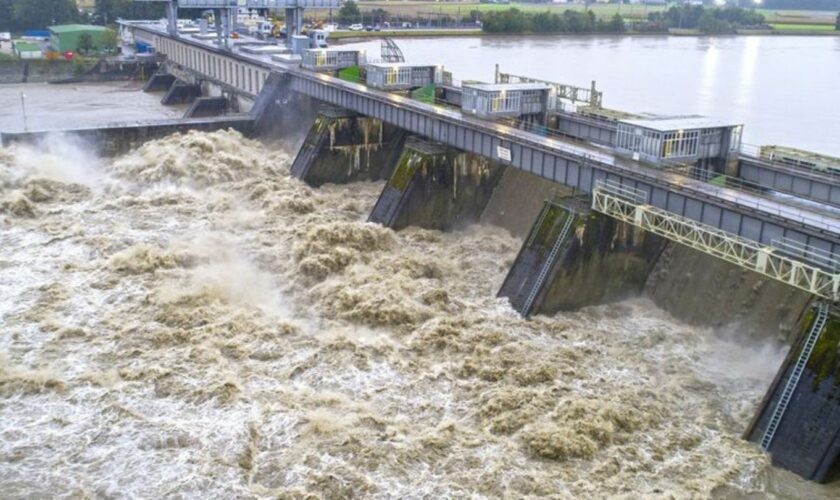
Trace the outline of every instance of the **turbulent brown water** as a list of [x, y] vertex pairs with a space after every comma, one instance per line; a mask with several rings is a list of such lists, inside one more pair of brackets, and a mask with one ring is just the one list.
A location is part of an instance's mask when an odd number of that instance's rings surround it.
[[382, 185], [367, 183], [311, 189], [288, 175], [289, 155], [227, 132], [172, 135], [112, 161], [90, 158], [82, 145], [63, 142], [36, 149], [0, 149], [0, 489], [4, 498], [41, 497], [389, 498], [488, 497], [701, 497], [832, 496], [832, 491], [771, 468], [763, 452], [739, 438], [784, 353], [775, 345], [742, 345], [731, 335], [681, 325], [643, 299], [524, 321], [495, 293], [521, 242], [499, 228], [477, 226], [453, 234], [412, 228], [396, 233], [365, 221]]

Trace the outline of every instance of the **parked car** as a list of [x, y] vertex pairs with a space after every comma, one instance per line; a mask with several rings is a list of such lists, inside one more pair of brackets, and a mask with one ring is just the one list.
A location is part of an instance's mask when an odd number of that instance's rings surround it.
[[381, 31], [381, 29], [380, 25], [376, 24], [378, 25], [374, 25], [373, 30], [377, 32]]
[[363, 31], [364, 29], [364, 27], [360, 24], [353, 24], [349, 26], [349, 30], [352, 31]]
[[402, 24], [402, 28], [407, 29], [408, 29], [412, 28], [412, 24], [409, 22], [403, 22]]
[[365, 26], [365, 31], [369, 31], [367, 32], [373, 31], [373, 26], [369, 25]]

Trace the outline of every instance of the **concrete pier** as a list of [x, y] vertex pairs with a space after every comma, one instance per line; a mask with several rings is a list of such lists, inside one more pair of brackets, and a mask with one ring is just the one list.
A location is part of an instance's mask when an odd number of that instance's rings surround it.
[[560, 310], [573, 310], [584, 306], [613, 302], [641, 293], [649, 274], [665, 245], [664, 240], [637, 228], [590, 210], [586, 198], [566, 198], [557, 202], [547, 201], [526, 239], [499, 292], [499, 296], [508, 297], [515, 309], [525, 316], [533, 314], [551, 314]]
[[481, 216], [505, 167], [476, 155], [463, 152], [434, 143], [411, 137], [407, 141], [399, 159], [369, 218], [373, 222], [377, 222], [393, 229], [399, 229], [410, 225], [445, 230], [476, 222]]
[[200, 97], [196, 99], [184, 114], [184, 118], [195, 118], [219, 116], [225, 113], [228, 108], [228, 101], [226, 97], [221, 96], [219, 97]]
[[[819, 482], [826, 482], [840, 478], [840, 316], [837, 310], [831, 310], [822, 328], [816, 335], [810, 355], [802, 361], [804, 368], [797, 383], [791, 387], [789, 402], [780, 419], [767, 449], [774, 465], [787, 469], [807, 479]], [[796, 371], [796, 367], [808, 343], [808, 338], [818, 318], [818, 309], [815, 307], [806, 312], [801, 321], [799, 330], [800, 334], [761, 404], [754, 420], [745, 433], [746, 439], [761, 444], [788, 385]]]
[[381, 120], [357, 115], [349, 112], [333, 108], [327, 108], [320, 111], [308, 133], [291, 167], [291, 173], [313, 187], [328, 183], [341, 183], [387, 179], [401, 152], [406, 135], [405, 131], [385, 124]]
[[304, 140], [305, 136], [315, 119], [317, 106], [313, 100], [291, 90], [288, 76], [277, 73], [271, 73], [268, 77], [250, 109], [250, 113], [255, 119], [253, 132], [255, 136], [268, 141], [280, 139], [286, 142], [290, 147], [294, 147]]
[[168, 91], [176, 81], [175, 76], [167, 73], [155, 73], [146, 83], [143, 88], [143, 92], [161, 92]]
[[161, 100], [161, 103], [165, 105], [184, 104], [189, 104], [202, 95], [201, 84], [191, 84], [179, 81], [175, 81]]

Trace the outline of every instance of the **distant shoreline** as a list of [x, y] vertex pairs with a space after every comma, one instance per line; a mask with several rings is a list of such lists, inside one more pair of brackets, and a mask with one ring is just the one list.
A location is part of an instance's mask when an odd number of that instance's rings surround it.
[[840, 36], [840, 31], [818, 30], [814, 31], [800, 30], [764, 30], [746, 33], [708, 34], [704, 33], [687, 31], [682, 33], [664, 32], [637, 32], [629, 31], [621, 33], [587, 32], [587, 33], [489, 33], [479, 30], [455, 29], [451, 30], [440, 29], [442, 30], [390, 30], [363, 32], [332, 32], [327, 40], [333, 40], [345, 43], [352, 43], [385, 37], [394, 38], [441, 38], [474, 36], [479, 37], [522, 37], [535, 38], [558, 37], [587, 37], [622, 36], [643, 37], [662, 36], [724, 38], [732, 37], [777, 36], [787, 37], [791, 36], [818, 37], [835, 37]]

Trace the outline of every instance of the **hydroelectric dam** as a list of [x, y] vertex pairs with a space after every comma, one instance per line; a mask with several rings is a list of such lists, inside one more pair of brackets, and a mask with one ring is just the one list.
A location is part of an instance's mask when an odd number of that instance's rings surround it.
[[[743, 320], [746, 329], [775, 330], [793, 345], [750, 422], [744, 422], [744, 437], [769, 453], [773, 463], [812, 481], [825, 482], [840, 475], [840, 309], [840, 159], [772, 145], [751, 152], [740, 143], [744, 125], [700, 116], [667, 116], [631, 113], [606, 108], [597, 86], [579, 87], [506, 73], [497, 65], [493, 82], [457, 81], [457, 68], [410, 64], [387, 42], [378, 60], [361, 51], [340, 48], [288, 48], [245, 36], [232, 37], [232, 15], [226, 2], [182, 0], [177, 5], [217, 9], [215, 32], [178, 29], [176, 4], [169, 2], [169, 22], [122, 21], [122, 40], [151, 47], [159, 67], [144, 89], [162, 94], [162, 103], [190, 105], [183, 119], [63, 131], [94, 143], [103, 154], [114, 154], [177, 131], [234, 129], [250, 137], [273, 141], [309, 129], [291, 165], [291, 174], [312, 187], [368, 181], [385, 181], [367, 220], [397, 231], [412, 226], [451, 232], [479, 223], [501, 226], [523, 240], [498, 292], [524, 318], [619, 301], [647, 291], [657, 304], [677, 316], [701, 322], [709, 312], [684, 310], [692, 294], [711, 294], [718, 321]], [[299, 25], [303, 8], [327, 2], [262, 2], [256, 7], [283, 7]], [[38, 132], [2, 133], [2, 145], [32, 143], [50, 134]], [[708, 269], [706, 275], [689, 272], [680, 287], [673, 276], [692, 267]], [[755, 309], [745, 318], [737, 318], [736, 301]]]

